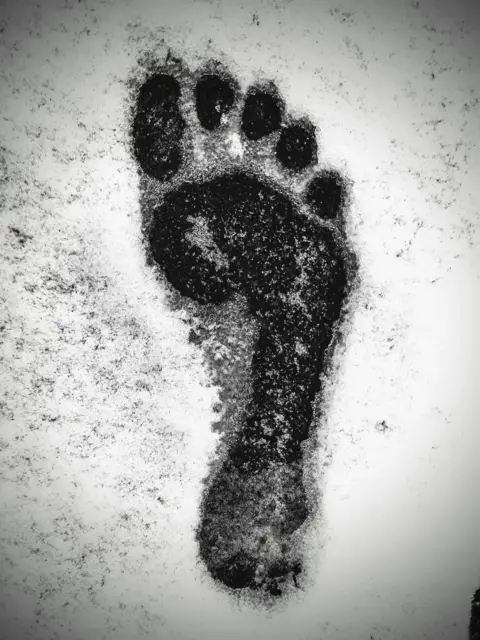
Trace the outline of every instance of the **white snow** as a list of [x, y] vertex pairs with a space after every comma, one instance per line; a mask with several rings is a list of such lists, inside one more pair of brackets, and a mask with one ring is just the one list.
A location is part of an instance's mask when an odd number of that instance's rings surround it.
[[[426, 0], [416, 3], [344, 0], [338, 10], [324, 1], [244, 2], [46, 0], [42, 3], [7, 0], [2, 9], [0, 41], [1, 156], [0, 280], [2, 340], [0, 421], [0, 638], [7, 640], [165, 639], [405, 640], [465, 640], [471, 597], [480, 580], [479, 368], [478, 176], [479, 172], [479, 11], [466, 3]], [[244, 84], [261, 74], [277, 81], [293, 111], [308, 113], [320, 128], [322, 162], [347, 169], [355, 184], [350, 231], [361, 260], [362, 286], [323, 422], [333, 455], [325, 486], [326, 543], [311, 549], [319, 577], [308, 591], [274, 614], [238, 604], [215, 588], [197, 563], [194, 533], [203, 478], [218, 438], [210, 431], [217, 394], [197, 348], [189, 343], [186, 317], [169, 309], [163, 288], [145, 263], [140, 243], [137, 175], [126, 144], [125, 81], [135, 61], [135, 37], [152, 29], [192, 62], [219, 53]]]

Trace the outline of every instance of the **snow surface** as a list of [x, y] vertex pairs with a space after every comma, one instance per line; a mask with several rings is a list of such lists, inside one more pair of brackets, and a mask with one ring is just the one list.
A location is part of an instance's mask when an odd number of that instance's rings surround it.
[[[259, 639], [300, 640], [466, 640], [471, 595], [480, 582], [479, 347], [479, 172], [480, 168], [479, 9], [465, 2], [346, 0], [339, 6], [316, 0], [222, 2], [185, 0], [52, 1], [33, 2], [8, 0], [0, 8], [0, 275], [2, 348], [0, 366], [0, 638], [4, 640]], [[180, 311], [172, 311], [141, 250], [138, 177], [127, 147], [126, 80], [136, 61], [136, 46], [153, 31], [194, 62], [219, 54], [244, 85], [261, 75], [276, 80], [293, 112], [307, 113], [319, 127], [322, 160], [347, 171], [355, 183], [350, 232], [360, 257], [362, 284], [321, 423], [333, 455], [326, 477], [324, 506], [327, 529], [310, 546], [318, 577], [313, 587], [273, 613], [236, 601], [214, 586], [197, 561], [194, 534], [203, 479], [218, 438], [211, 430], [218, 390], [212, 385], [199, 348], [188, 342], [188, 326]]]

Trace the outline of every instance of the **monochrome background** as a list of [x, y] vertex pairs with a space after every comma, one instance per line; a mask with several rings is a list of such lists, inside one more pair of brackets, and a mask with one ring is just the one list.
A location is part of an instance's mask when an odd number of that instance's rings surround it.
[[[480, 9], [474, 2], [379, 0], [204, 1], [184, 0], [4, 0], [0, 5], [0, 333], [2, 341], [0, 368], [0, 638], [4, 640], [260, 639], [299, 640], [466, 640], [471, 596], [480, 582], [479, 347], [479, 256], [478, 247], [480, 152]], [[273, 612], [231, 598], [215, 586], [197, 561], [194, 535], [202, 484], [218, 439], [210, 429], [218, 396], [198, 347], [188, 342], [188, 326], [181, 311], [172, 311], [142, 254], [137, 171], [128, 149], [126, 82], [139, 49], [155, 34], [195, 67], [211, 56], [226, 60], [244, 88], [258, 76], [275, 79], [292, 110], [308, 114], [318, 127], [322, 160], [347, 172], [354, 182], [349, 231], [359, 257], [362, 283], [329, 387], [320, 426], [328, 439], [331, 461], [325, 476], [323, 528], [309, 543], [318, 576], [313, 586]]]

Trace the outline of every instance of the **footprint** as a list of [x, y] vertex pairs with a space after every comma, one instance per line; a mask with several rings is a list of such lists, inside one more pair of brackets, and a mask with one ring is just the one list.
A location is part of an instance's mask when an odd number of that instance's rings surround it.
[[234, 433], [205, 490], [197, 533], [200, 555], [212, 577], [230, 588], [263, 588], [275, 595], [282, 594], [281, 583], [291, 574], [294, 583], [303, 566], [294, 537], [311, 512], [304, 481], [304, 442], [309, 438], [315, 398], [326, 363], [326, 355], [351, 287], [353, 258], [345, 238], [342, 212], [348, 197], [347, 184], [338, 171], [317, 169], [318, 149], [315, 127], [305, 118], [294, 120], [286, 114], [284, 102], [273, 83], [249, 87], [243, 100], [237, 81], [218, 63], [211, 63], [192, 75], [181, 61], [169, 57], [163, 65], [152, 65], [135, 91], [131, 135], [133, 154], [140, 169], [143, 207], [146, 213], [145, 236], [148, 255], [176, 292], [202, 306], [224, 308], [234, 296], [243, 296], [256, 329], [249, 375], [249, 392]]

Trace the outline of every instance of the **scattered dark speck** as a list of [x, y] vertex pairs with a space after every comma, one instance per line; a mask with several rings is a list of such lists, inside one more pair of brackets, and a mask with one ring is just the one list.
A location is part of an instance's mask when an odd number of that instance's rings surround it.
[[14, 227], [9, 227], [9, 229], [17, 238], [19, 242], [23, 245], [27, 240], [31, 240], [32, 238], [33, 237], [19, 230], [18, 228]]
[[375, 427], [377, 430], [378, 431], [384, 433], [391, 430], [391, 427], [387, 424], [385, 420], [382, 420], [375, 425]]

